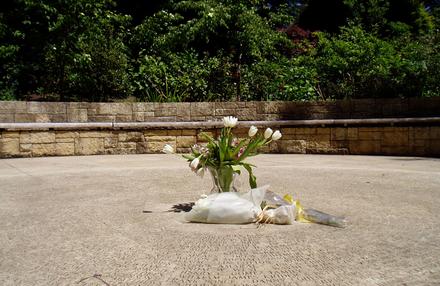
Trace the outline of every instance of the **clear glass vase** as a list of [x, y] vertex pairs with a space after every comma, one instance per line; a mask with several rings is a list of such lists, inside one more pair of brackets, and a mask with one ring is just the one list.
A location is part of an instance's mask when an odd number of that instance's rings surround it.
[[236, 178], [238, 177], [238, 173], [234, 172], [231, 166], [226, 166], [221, 168], [217, 168], [209, 167], [208, 169], [211, 176], [213, 182], [213, 186], [211, 190], [211, 193], [229, 192], [238, 192], [238, 191], [235, 185]]

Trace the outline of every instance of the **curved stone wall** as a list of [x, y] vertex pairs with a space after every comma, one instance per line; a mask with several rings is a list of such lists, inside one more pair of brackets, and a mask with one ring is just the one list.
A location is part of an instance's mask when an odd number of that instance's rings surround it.
[[187, 152], [192, 145], [204, 143], [200, 135], [201, 131], [217, 136], [221, 127], [221, 117], [230, 115], [239, 117], [240, 125], [236, 131], [237, 137], [246, 137], [249, 125], [255, 125], [261, 128], [269, 127], [281, 130], [283, 137], [261, 151], [275, 153], [306, 153], [429, 156], [440, 157], [440, 98], [403, 100], [391, 99], [301, 103], [295, 102], [219, 102], [197, 103], [56, 103], [34, 102], [0, 102], [0, 157], [64, 156], [69, 155], [116, 154], [160, 153], [164, 144], [170, 144], [176, 147], [178, 152]]

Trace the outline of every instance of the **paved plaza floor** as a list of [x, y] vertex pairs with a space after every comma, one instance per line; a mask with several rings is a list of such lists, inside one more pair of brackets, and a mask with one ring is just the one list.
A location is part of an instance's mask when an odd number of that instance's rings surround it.
[[[254, 225], [209, 225], [184, 222], [183, 213], [167, 212], [176, 204], [194, 201], [211, 188], [210, 177], [201, 179], [192, 174], [185, 161], [172, 155], [128, 155], [124, 156], [100, 156], [6, 159], [0, 160], [0, 285], [440, 285], [440, 160], [431, 158], [305, 155], [262, 155], [251, 159], [258, 166], [256, 173], [259, 185], [270, 184], [271, 190], [281, 194], [290, 193], [305, 205], [331, 214], [347, 216], [349, 222], [347, 228], [341, 229], [321, 225], [298, 223], [288, 226], [268, 225], [258, 228]], [[247, 189], [246, 178], [240, 178], [241, 189]]]

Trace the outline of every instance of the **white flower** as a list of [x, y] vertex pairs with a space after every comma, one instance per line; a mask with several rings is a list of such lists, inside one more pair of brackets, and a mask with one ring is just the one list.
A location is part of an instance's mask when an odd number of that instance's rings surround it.
[[168, 154], [172, 154], [174, 153], [174, 149], [171, 145], [167, 144], [166, 144], [163, 149], [162, 152]]
[[258, 128], [254, 126], [251, 126], [249, 129], [248, 133], [249, 137], [251, 137], [255, 136], [258, 130]]
[[196, 170], [199, 164], [199, 160], [200, 162], [199, 158], [196, 158], [192, 160], [190, 164], [191, 169]]
[[267, 128], [264, 133], [264, 138], [267, 139], [271, 137], [273, 132], [274, 131], [270, 128]]
[[223, 118], [223, 122], [225, 127], [229, 127], [231, 128], [235, 127], [238, 121], [238, 119], [232, 116], [228, 116]]
[[277, 130], [272, 134], [272, 140], [277, 141], [275, 140], [279, 140], [282, 136], [281, 132]]
[[206, 168], [201, 167], [203, 168], [199, 168], [196, 173], [196, 174], [202, 178], [204, 177], [205, 169]]

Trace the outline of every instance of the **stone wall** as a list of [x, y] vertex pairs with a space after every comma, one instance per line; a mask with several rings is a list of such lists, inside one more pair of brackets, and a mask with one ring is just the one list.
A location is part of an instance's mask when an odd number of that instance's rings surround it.
[[282, 139], [261, 151], [275, 153], [371, 154], [383, 155], [440, 156], [440, 97], [420, 99], [373, 99], [327, 102], [216, 102], [194, 103], [57, 103], [35, 102], [0, 102], [0, 157], [66, 156], [71, 155], [160, 153], [164, 144], [170, 144], [176, 147], [178, 152], [188, 152], [191, 145], [203, 143], [200, 133], [206, 131], [217, 137], [221, 124], [217, 123], [222, 117], [231, 115], [238, 117], [243, 124], [236, 130], [238, 135], [245, 138], [249, 124], [256, 124], [261, 128], [280, 129], [283, 134]]
[[85, 102], [73, 103], [34, 102], [0, 101], [0, 123], [43, 122], [144, 122], [201, 121], [218, 120], [225, 116], [233, 115], [238, 117], [242, 120], [254, 120], [263, 121], [300, 119], [298, 120], [315, 119], [365, 118], [418, 117], [440, 116], [440, 97], [434, 98], [394, 99], [370, 99], [324, 102], [212, 102], [190, 103], [89, 103]]
[[[188, 129], [140, 130], [95, 130], [73, 131], [54, 130], [38, 131], [0, 131], [0, 157], [25, 157], [48, 156], [86, 155], [99, 154], [129, 154], [160, 153], [165, 143], [177, 147], [177, 152], [188, 152], [190, 147], [195, 144], [205, 142], [200, 135], [201, 130], [207, 132], [214, 136], [218, 135], [220, 129]], [[274, 143], [261, 151], [271, 153], [350, 154], [403, 155], [426, 156], [440, 156], [440, 126], [422, 126], [414, 127], [410, 126], [350, 127], [283, 127], [279, 128], [283, 135], [281, 140]], [[239, 137], [246, 137], [248, 128], [238, 128], [235, 133]]]

